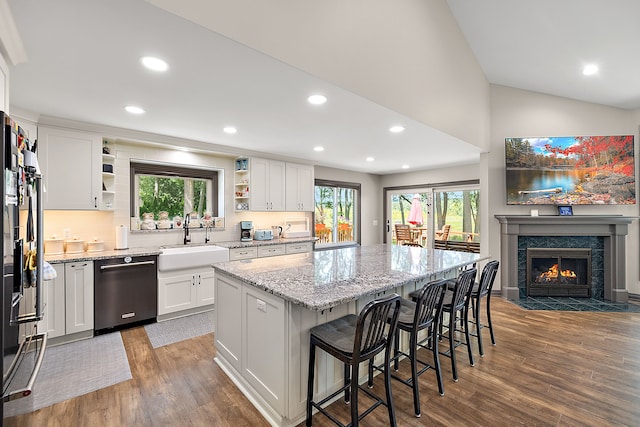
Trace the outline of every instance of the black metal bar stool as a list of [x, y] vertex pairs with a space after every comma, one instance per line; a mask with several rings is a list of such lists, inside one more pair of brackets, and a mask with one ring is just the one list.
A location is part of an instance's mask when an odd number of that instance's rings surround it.
[[[391, 346], [397, 325], [401, 299], [396, 293], [387, 297], [368, 303], [361, 311], [359, 315], [351, 314], [314, 327], [310, 331], [309, 367], [307, 401], [306, 426], [312, 426], [312, 409], [315, 408], [341, 427], [358, 426], [359, 421], [380, 405], [387, 406], [390, 426], [395, 426], [396, 422], [392, 399], [389, 369], [384, 370], [386, 401], [359, 385], [359, 363], [372, 359], [383, 350], [385, 357], [385, 366], [389, 366]], [[318, 402], [313, 401], [313, 395], [316, 346], [345, 364], [345, 386]], [[345, 426], [321, 406], [344, 392], [347, 404], [351, 399], [351, 423]], [[358, 393], [359, 389], [376, 401], [360, 415], [358, 411]]]
[[[448, 338], [449, 344], [449, 349], [445, 352], [439, 354], [451, 358], [453, 381], [458, 382], [458, 376], [456, 362], [456, 354], [455, 349], [461, 345], [466, 345], [468, 353], [470, 365], [474, 367], [474, 362], [473, 355], [470, 343], [470, 338], [468, 322], [468, 309], [471, 297], [471, 293], [477, 271], [476, 267], [462, 271], [458, 276], [453, 291], [450, 290], [446, 292], [445, 299], [442, 310], [442, 314], [449, 313], [449, 319], [446, 336], [443, 334], [443, 324], [442, 319], [439, 324], [439, 339]], [[464, 332], [465, 337], [464, 341], [455, 337], [456, 332]]]
[[[418, 377], [429, 369], [435, 370], [440, 395], [444, 395], [444, 390], [438, 350], [438, 329], [446, 288], [446, 279], [427, 283], [418, 291], [416, 303], [402, 298], [394, 342], [394, 354], [391, 360], [396, 371], [398, 370], [400, 357], [407, 357], [411, 367], [411, 377], [407, 379], [403, 378], [391, 372], [392, 378], [412, 388], [413, 392], [415, 417], [421, 417]], [[399, 349], [400, 331], [409, 332], [409, 345], [408, 354]], [[433, 364], [419, 359], [417, 353], [420, 348], [433, 352]], [[373, 378], [372, 374], [373, 369], [382, 370], [386, 366], [374, 366], [370, 359], [369, 382], [371, 386]], [[420, 331], [428, 330], [427, 336], [420, 340], [418, 336]], [[418, 371], [418, 362], [422, 367]]]
[[[484, 356], [483, 346], [481, 333], [481, 329], [488, 327], [490, 332], [492, 345], [496, 345], [494, 333], [491, 319], [490, 304], [491, 293], [499, 265], [499, 261], [493, 260], [486, 264], [482, 271], [480, 281], [473, 285], [471, 296], [471, 302], [473, 319], [468, 322], [475, 324], [475, 333], [470, 334], [477, 338], [478, 342], [478, 346], [480, 357]], [[480, 318], [481, 310], [480, 312], [481, 299], [486, 296], [486, 309], [487, 325], [483, 325]]]

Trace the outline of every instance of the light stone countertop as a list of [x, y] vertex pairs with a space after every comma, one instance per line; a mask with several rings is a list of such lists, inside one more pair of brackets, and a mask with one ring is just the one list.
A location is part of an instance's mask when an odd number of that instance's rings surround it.
[[[45, 261], [51, 263], [74, 262], [90, 261], [130, 256], [137, 256], [158, 255], [162, 252], [162, 248], [184, 247], [185, 245], [180, 244], [157, 247], [147, 247], [133, 248], [121, 250], [109, 250], [89, 252], [54, 254], [45, 254]], [[230, 241], [218, 242], [214, 241], [207, 244], [209, 246], [218, 246], [230, 249], [237, 248], [264, 246], [280, 244], [292, 244], [306, 242], [314, 242], [318, 239], [315, 237], [305, 237], [301, 238], [276, 239], [264, 241], [259, 241], [255, 240], [250, 242]], [[193, 243], [186, 246], [203, 246], [204, 244]]]
[[131, 256], [139, 256], [158, 255], [161, 253], [161, 249], [157, 247], [145, 247], [143, 248], [134, 248], [119, 250], [109, 250], [90, 252], [56, 254], [45, 254], [44, 260], [50, 263], [75, 262], [90, 261]]
[[276, 245], [283, 244], [291, 244], [309, 242], [316, 242], [319, 238], [311, 236], [310, 237], [290, 238], [283, 238], [268, 240], [254, 240], [247, 242], [243, 242], [238, 240], [234, 241], [213, 242], [213, 244], [218, 246], [225, 247], [230, 249], [251, 247], [260, 246]]
[[487, 258], [474, 253], [426, 249], [414, 247], [380, 244], [376, 245], [342, 248], [306, 253], [219, 263], [213, 265], [217, 273], [224, 273], [241, 281], [311, 310], [322, 311], [358, 299], [362, 297], [409, 284], [431, 280], [438, 275]]

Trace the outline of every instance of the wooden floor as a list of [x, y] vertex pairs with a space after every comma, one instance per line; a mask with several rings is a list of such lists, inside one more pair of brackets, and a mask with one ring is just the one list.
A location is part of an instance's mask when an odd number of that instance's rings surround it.
[[[413, 417], [411, 390], [395, 381], [393, 387], [398, 426], [517, 426], [640, 426], [640, 313], [615, 313], [527, 311], [501, 298], [493, 298], [493, 315], [498, 344], [493, 348], [485, 332], [485, 357], [478, 358], [474, 367], [469, 366], [464, 348], [458, 348], [460, 382], [452, 382], [449, 359], [443, 358], [445, 397], [439, 397], [432, 371], [425, 373], [420, 379], [422, 418]], [[143, 327], [121, 332], [132, 370], [133, 379], [32, 413], [5, 420], [5, 426], [212, 426], [268, 426], [266, 422], [212, 360], [215, 353], [212, 336], [208, 335], [157, 349], [152, 349]], [[360, 423], [365, 426], [388, 426], [386, 411], [381, 406]], [[339, 401], [330, 406], [344, 420], [348, 415], [348, 406]], [[315, 414], [313, 426], [333, 425], [320, 414]], [[378, 376], [373, 390], [384, 391]]]

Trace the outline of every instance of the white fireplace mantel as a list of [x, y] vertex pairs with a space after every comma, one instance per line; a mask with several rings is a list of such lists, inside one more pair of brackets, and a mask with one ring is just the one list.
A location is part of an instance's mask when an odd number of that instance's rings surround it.
[[604, 272], [604, 291], [605, 299], [617, 302], [628, 302], [628, 296], [625, 278], [626, 250], [626, 236], [628, 232], [628, 227], [637, 217], [610, 215], [549, 216], [508, 215], [494, 215], [501, 225], [501, 290], [504, 297], [514, 300], [519, 298], [518, 281], [518, 236], [600, 236], [604, 238], [605, 259]]

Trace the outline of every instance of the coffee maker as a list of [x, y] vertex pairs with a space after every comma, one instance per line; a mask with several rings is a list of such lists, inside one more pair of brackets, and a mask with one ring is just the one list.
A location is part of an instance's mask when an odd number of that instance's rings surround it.
[[240, 221], [241, 237], [240, 241], [244, 242], [253, 241], [251, 232], [253, 228], [253, 222], [251, 221]]

